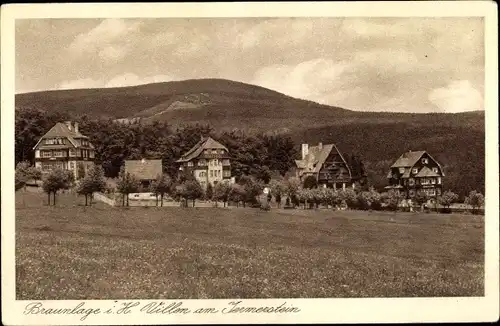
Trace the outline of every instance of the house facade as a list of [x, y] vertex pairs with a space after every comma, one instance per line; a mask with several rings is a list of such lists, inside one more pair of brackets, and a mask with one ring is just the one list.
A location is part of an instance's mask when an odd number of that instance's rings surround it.
[[142, 159], [140, 160], [125, 160], [124, 165], [125, 173], [129, 173], [140, 181], [141, 185], [146, 190], [157, 177], [158, 175], [162, 174], [162, 161], [158, 159], [156, 160], [150, 160]]
[[56, 168], [59, 168], [72, 171], [76, 179], [83, 177], [79, 171], [85, 173], [93, 164], [95, 157], [95, 148], [90, 142], [88, 137], [83, 135], [79, 131], [78, 123], [73, 124], [69, 121], [62, 123], [56, 123], [47, 133], [42, 136], [33, 148], [35, 155], [35, 167], [41, 169], [42, 173], [47, 173]]
[[302, 144], [301, 149], [301, 160], [296, 160], [295, 165], [296, 176], [303, 182], [307, 176], [314, 176], [316, 179], [319, 185], [335, 189], [340, 188], [344, 189], [348, 187], [354, 186], [350, 169], [346, 161], [338, 149], [334, 144], [325, 144], [320, 143], [316, 146], [310, 146], [307, 144]]
[[429, 198], [434, 198], [442, 194], [444, 172], [441, 166], [430, 154], [425, 151], [408, 151], [400, 156], [391, 166], [387, 176], [389, 185], [384, 188], [397, 190], [401, 193], [408, 199], [413, 198], [420, 189], [425, 192]]
[[231, 173], [231, 160], [229, 150], [223, 145], [210, 137], [203, 138], [192, 148], [181, 156], [181, 158], [176, 161], [179, 165], [179, 170], [193, 174], [197, 181], [198, 181], [204, 189], [210, 184], [214, 186], [219, 182], [225, 181], [228, 182], [234, 182]]

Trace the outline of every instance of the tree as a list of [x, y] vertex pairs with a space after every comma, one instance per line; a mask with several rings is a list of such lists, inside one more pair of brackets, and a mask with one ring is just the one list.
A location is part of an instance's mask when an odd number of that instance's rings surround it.
[[78, 162], [77, 165], [77, 180], [79, 180], [85, 177], [85, 168], [83, 163], [82, 162]]
[[236, 203], [237, 207], [238, 207], [240, 202], [244, 202], [247, 196], [246, 192], [245, 187], [239, 184], [233, 184], [230, 186], [228, 198], [232, 201]]
[[63, 189], [69, 189], [72, 185], [74, 181], [74, 176], [72, 172], [67, 170], [59, 169], [54, 169], [48, 174], [44, 178], [42, 187], [44, 191], [48, 194], [48, 205], [50, 205], [50, 195], [53, 194], [53, 205], [56, 205], [56, 198], [57, 192]]
[[472, 212], [475, 213], [484, 205], [484, 198], [483, 194], [473, 189], [465, 199], [465, 204], [466, 204], [472, 207]]
[[370, 187], [368, 191], [364, 191], [360, 192], [357, 194], [358, 204], [360, 208], [364, 210], [373, 209], [380, 209], [380, 205], [381, 197], [379, 193], [372, 187]]
[[318, 184], [316, 179], [314, 176], [310, 175], [304, 179], [303, 188], [307, 189], [311, 189], [316, 188]]
[[30, 178], [29, 175], [29, 170], [30, 166], [29, 162], [21, 162], [16, 165], [15, 172], [15, 189], [16, 191], [20, 189], [25, 187]]
[[42, 171], [38, 168], [34, 167], [36, 166], [32, 166], [28, 169], [28, 173], [30, 177], [30, 178], [36, 182], [36, 181], [41, 180], [42, 176]]
[[214, 191], [214, 189], [211, 183], [209, 182], [207, 185], [205, 192], [205, 196], [207, 200], [209, 200], [213, 199]]
[[403, 197], [402, 196], [397, 190], [392, 189], [382, 194], [382, 201], [391, 209], [395, 211], [397, 210], [401, 201]]
[[287, 185], [285, 183], [282, 179], [280, 180], [274, 179], [270, 181], [269, 187], [271, 190], [271, 194], [274, 195], [278, 208], [281, 206], [281, 200], [283, 195], [286, 194], [287, 189]]
[[[140, 187], [140, 183], [139, 180], [128, 172], [126, 172], [122, 166], [120, 173], [119, 178], [117, 182], [116, 188], [118, 192], [122, 194], [122, 206], [129, 206], [129, 200], [128, 195], [131, 193], [137, 192]], [[126, 197], [126, 202], [125, 200]]]
[[285, 183], [286, 189], [286, 193], [288, 197], [291, 201], [294, 207], [299, 205], [299, 201], [297, 197], [297, 193], [300, 189], [301, 183], [299, 179], [295, 177], [290, 177]]
[[424, 209], [424, 205], [429, 199], [429, 198], [426, 192], [422, 190], [418, 190], [413, 198], [416, 203], [421, 207], [421, 211], [425, 210]]
[[223, 206], [226, 207], [226, 203], [228, 202], [230, 195], [231, 189], [232, 189], [230, 185], [226, 182], [218, 182], [213, 189], [213, 195], [210, 197], [213, 198], [217, 203], [217, 201], [221, 201], [223, 202]]
[[165, 174], [159, 174], [156, 179], [155, 179], [151, 185], [151, 189], [152, 191], [156, 196], [156, 206], [158, 206], [158, 196], [160, 196], [161, 207], [163, 207], [163, 203], [164, 195], [167, 194], [171, 193], [172, 189], [172, 180], [169, 175]]
[[263, 186], [261, 182], [259, 182], [254, 178], [250, 176], [242, 176], [239, 181], [238, 183], [244, 187], [245, 191], [245, 198], [243, 202], [244, 207], [246, 203], [254, 204], [258, 203], [256, 197], [262, 193], [262, 190]]
[[451, 191], [446, 191], [439, 197], [438, 198], [439, 203], [444, 207], [447, 209], [449, 209], [449, 208], [453, 203], [458, 201], [458, 195]]
[[195, 204], [195, 200], [198, 199], [202, 198], [204, 194], [203, 190], [199, 182], [195, 180], [187, 180], [189, 181], [185, 181], [182, 185], [182, 197], [186, 199], [187, 200], [192, 200], [193, 206], [194, 208]]
[[345, 202], [349, 208], [354, 209], [358, 207], [358, 198], [356, 193], [353, 189], [347, 188], [340, 191], [339, 194], [341, 201], [345, 201]]
[[85, 206], [87, 206], [87, 196], [90, 200], [89, 202], [92, 207], [92, 201], [94, 198], [94, 192], [98, 192], [103, 191], [106, 187], [106, 180], [104, 177], [104, 171], [101, 165], [93, 165], [88, 171], [87, 175], [81, 180], [77, 191], [80, 194], [85, 195]]

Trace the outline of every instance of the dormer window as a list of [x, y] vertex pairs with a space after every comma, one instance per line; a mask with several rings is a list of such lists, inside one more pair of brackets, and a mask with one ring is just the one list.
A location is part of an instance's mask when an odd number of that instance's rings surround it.
[[428, 164], [428, 158], [422, 158], [421, 162], [422, 160], [422, 164]]
[[417, 174], [418, 172], [418, 168], [413, 168], [412, 171], [413, 174]]
[[434, 173], [438, 173], [438, 168], [437, 167], [433, 167], [432, 170]]
[[400, 167], [399, 169], [399, 173], [402, 174], [404, 174], [405, 170], [405, 168], [404, 167]]
[[187, 166], [192, 167], [194, 165], [192, 161], [189, 161], [187, 164]]

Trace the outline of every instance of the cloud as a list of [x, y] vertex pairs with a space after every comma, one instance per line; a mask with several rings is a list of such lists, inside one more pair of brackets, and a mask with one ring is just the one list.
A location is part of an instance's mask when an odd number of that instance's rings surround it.
[[458, 112], [478, 110], [484, 110], [484, 106], [483, 97], [479, 91], [471, 84], [469, 80], [461, 80], [457, 81], [454, 81], [448, 84], [447, 87], [439, 88], [432, 90], [429, 94], [428, 99], [440, 109], [445, 112], [453, 113]]
[[93, 78], [82, 78], [84, 79], [79, 79], [75, 80], [67, 81], [62, 82], [57, 89], [72, 89], [91, 88], [95, 88], [102, 87], [102, 83], [100, 81], [92, 79]]
[[265, 87], [276, 90], [291, 96], [303, 98], [320, 102], [324, 102], [324, 94], [327, 92], [335, 92], [336, 89], [340, 90], [342, 83], [341, 76], [350, 68], [349, 64], [322, 58], [312, 60], [303, 62], [296, 65], [276, 65], [265, 67], [257, 71], [252, 82], [253, 83]]
[[116, 76], [107, 82], [103, 87], [119, 87], [132, 86], [144, 84], [153, 83], [165, 82], [174, 80], [176, 79], [168, 75], [158, 75], [142, 78], [132, 73], [124, 73], [126, 74]]
[[80, 57], [86, 55], [98, 54], [101, 59], [108, 60], [116, 60], [122, 58], [129, 49], [131, 35], [137, 33], [141, 25], [141, 22], [119, 19], [104, 19], [99, 25], [87, 32], [77, 35], [73, 41], [68, 47], [68, 51], [73, 55]]

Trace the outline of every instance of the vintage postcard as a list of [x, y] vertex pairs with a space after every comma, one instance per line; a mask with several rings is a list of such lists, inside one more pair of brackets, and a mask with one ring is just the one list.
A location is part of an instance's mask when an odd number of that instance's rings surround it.
[[233, 324], [429, 322], [494, 321], [499, 318], [498, 165], [498, 56], [496, 3], [485, 1], [353, 2], [109, 4], [58, 4], [8, 5], [1, 8], [2, 122], [2, 322], [7, 325]]

